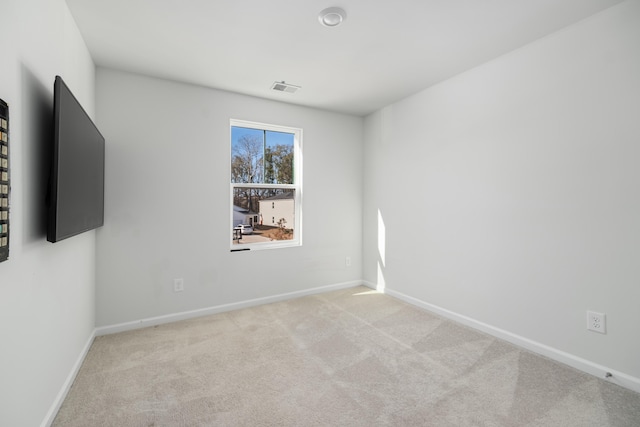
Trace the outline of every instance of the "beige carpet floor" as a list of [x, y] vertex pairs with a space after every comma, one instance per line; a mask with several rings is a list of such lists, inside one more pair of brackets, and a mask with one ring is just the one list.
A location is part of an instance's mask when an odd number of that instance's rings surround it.
[[53, 424], [57, 426], [472, 426], [640, 426], [640, 395], [439, 317], [388, 296], [358, 287], [97, 338]]

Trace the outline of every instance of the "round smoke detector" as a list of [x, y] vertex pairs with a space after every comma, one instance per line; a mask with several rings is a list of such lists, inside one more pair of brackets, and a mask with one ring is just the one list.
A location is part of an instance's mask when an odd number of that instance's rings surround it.
[[341, 24], [346, 18], [346, 13], [343, 9], [336, 7], [332, 7], [322, 10], [318, 17], [319, 22], [324, 26], [329, 27], [335, 27]]

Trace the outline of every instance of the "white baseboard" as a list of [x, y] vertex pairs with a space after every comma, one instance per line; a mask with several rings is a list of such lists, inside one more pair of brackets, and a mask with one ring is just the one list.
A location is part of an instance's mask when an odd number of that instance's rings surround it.
[[70, 389], [81, 367], [96, 336], [96, 330], [94, 329], [90, 335], [86, 343], [71, 370], [48, 412], [41, 424], [41, 427], [47, 427], [51, 426]]
[[[488, 334], [528, 350], [595, 376], [633, 391], [640, 392], [640, 379], [606, 367], [593, 362], [540, 343], [462, 315], [423, 301], [388, 288], [380, 290], [388, 295], [444, 317]], [[362, 284], [375, 290], [377, 285], [366, 281]], [[612, 375], [606, 378], [607, 373]]]
[[356, 281], [324, 286], [298, 291], [266, 297], [254, 299], [233, 303], [215, 306], [194, 310], [154, 317], [148, 318], [112, 325], [100, 327], [96, 328], [96, 336], [100, 336], [143, 328], [183, 320], [235, 310], [266, 304], [278, 302], [300, 297], [342, 289], [354, 287], [362, 285], [363, 281]]

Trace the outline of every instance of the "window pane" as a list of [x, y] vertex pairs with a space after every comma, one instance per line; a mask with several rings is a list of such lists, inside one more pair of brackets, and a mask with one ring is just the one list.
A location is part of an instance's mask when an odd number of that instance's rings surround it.
[[231, 127], [232, 154], [231, 167], [231, 183], [264, 183], [263, 161], [265, 145], [263, 130], [239, 127]]
[[265, 148], [264, 157], [265, 161], [264, 180], [265, 183], [281, 184], [294, 184], [293, 176], [294, 144], [294, 134], [274, 131], [266, 131], [265, 136]]
[[233, 187], [233, 230], [232, 237], [234, 245], [289, 240], [294, 239], [295, 209], [295, 189], [272, 189], [256, 187], [245, 188]]
[[232, 126], [231, 131], [232, 150], [231, 171], [231, 183], [253, 183], [294, 184], [294, 147], [295, 135], [290, 133]]

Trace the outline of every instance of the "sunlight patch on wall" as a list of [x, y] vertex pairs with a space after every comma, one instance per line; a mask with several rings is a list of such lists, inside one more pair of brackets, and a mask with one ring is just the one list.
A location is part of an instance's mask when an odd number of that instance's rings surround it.
[[386, 263], [386, 229], [382, 215], [379, 209], [378, 211], [378, 252], [377, 275], [377, 281], [376, 290], [383, 293], [386, 286], [384, 275], [384, 270]]
[[386, 260], [386, 228], [380, 210], [378, 210], [378, 245], [379, 259], [384, 267]]

